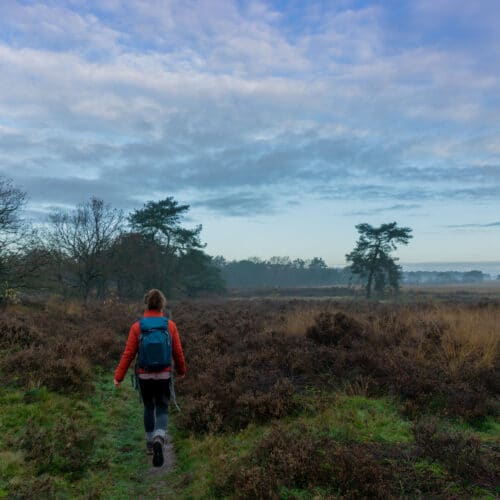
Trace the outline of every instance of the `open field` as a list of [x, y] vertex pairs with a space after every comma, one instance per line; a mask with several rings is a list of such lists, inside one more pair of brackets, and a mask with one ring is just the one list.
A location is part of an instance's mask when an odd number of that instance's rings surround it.
[[363, 498], [419, 497], [448, 498], [494, 498], [499, 495], [500, 423], [498, 417], [500, 386], [500, 301], [478, 295], [473, 298], [448, 297], [381, 303], [359, 300], [269, 299], [187, 302], [170, 304], [182, 338], [188, 366], [188, 376], [176, 386], [182, 413], [172, 412], [172, 434], [177, 454], [177, 466], [167, 475], [153, 474], [144, 453], [140, 403], [126, 380], [119, 392], [112, 387], [112, 374], [124, 344], [130, 323], [141, 314], [137, 306], [117, 303], [87, 304], [54, 302], [11, 306], [0, 314], [0, 368], [4, 382], [0, 392], [0, 498], [75, 497], [86, 498]]
[[[424, 300], [429, 301], [457, 301], [462, 302], [471, 301], [476, 302], [481, 299], [487, 300], [500, 299], [500, 281], [490, 281], [482, 283], [463, 283], [440, 285], [402, 285], [400, 292], [396, 297], [389, 297], [390, 302], [404, 302], [411, 303]], [[309, 299], [364, 300], [365, 292], [362, 286], [351, 286], [339, 285], [335, 286], [309, 287], [271, 287], [230, 289], [229, 298], [255, 298], [284, 299], [298, 298]]]

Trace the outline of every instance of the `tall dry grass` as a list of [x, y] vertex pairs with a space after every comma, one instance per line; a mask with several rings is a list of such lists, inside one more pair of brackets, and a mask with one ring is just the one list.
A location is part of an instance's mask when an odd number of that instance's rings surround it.
[[311, 304], [309, 307], [305, 308], [294, 309], [288, 312], [280, 318], [280, 320], [272, 323], [269, 327], [271, 329], [286, 331], [287, 336], [296, 338], [304, 335], [307, 329], [313, 325], [317, 316], [322, 312], [332, 310], [331, 306], [324, 306], [317, 304]]
[[[407, 335], [418, 343], [417, 355], [419, 359], [429, 358], [429, 343], [433, 343], [436, 347], [433, 354], [441, 354], [444, 369], [449, 377], [456, 378], [466, 366], [471, 366], [476, 370], [493, 368], [499, 360], [500, 334], [500, 307], [477, 307], [449, 305], [435, 305], [422, 310], [408, 309], [401, 311], [395, 319], [407, 331]], [[383, 335], [387, 333], [380, 329], [377, 333]]]
[[[454, 378], [469, 362], [477, 369], [489, 369], [499, 362], [500, 346], [500, 307], [488, 306], [478, 307], [436, 304], [430, 304], [421, 308], [409, 307], [401, 307], [379, 314], [376, 307], [374, 311], [367, 310], [360, 312], [354, 312], [353, 317], [364, 325], [370, 335], [390, 342], [395, 335], [401, 335], [407, 341], [414, 341], [418, 346], [415, 352], [417, 358], [422, 359], [429, 357], [429, 341], [438, 345], [447, 374]], [[315, 324], [316, 319], [321, 312], [333, 313], [339, 310], [339, 304], [304, 303], [303, 307], [291, 310], [281, 318], [280, 322], [273, 324], [271, 328], [283, 329], [289, 337], [297, 338], [303, 336], [307, 330]]]

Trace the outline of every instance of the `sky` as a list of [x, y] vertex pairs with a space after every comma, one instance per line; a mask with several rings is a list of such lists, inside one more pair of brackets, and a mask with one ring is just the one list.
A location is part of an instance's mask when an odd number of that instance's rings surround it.
[[329, 265], [341, 265], [357, 239], [355, 225], [364, 222], [375, 225], [394, 221], [413, 229], [413, 240], [397, 252], [403, 263], [500, 261], [500, 29], [500, 2], [496, 0], [329, 0], [252, 1], [232, 0], [65, 0], [26, 1], [0, 0], [0, 172], [29, 194], [28, 217], [43, 222], [54, 208], [71, 208], [95, 195], [125, 212], [141, 207], [144, 202], [170, 196], [191, 206], [186, 226], [202, 223], [207, 253], [233, 259], [281, 255], [306, 258], [321, 255]]

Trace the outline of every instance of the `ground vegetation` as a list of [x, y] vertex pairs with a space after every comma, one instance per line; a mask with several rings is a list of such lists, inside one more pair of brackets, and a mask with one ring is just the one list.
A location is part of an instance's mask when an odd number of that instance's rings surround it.
[[0, 315], [0, 371], [5, 382], [1, 391], [0, 452], [2, 459], [0, 493], [15, 498], [64, 495], [99, 498], [118, 497], [126, 492], [149, 499], [159, 496], [250, 498], [392, 498], [423, 497], [446, 498], [495, 497], [498, 493], [499, 426], [498, 406], [500, 302], [492, 300], [452, 300], [381, 303], [341, 300], [247, 300], [174, 302], [168, 305], [182, 335], [189, 376], [176, 385], [181, 412], [172, 414], [172, 433], [179, 461], [167, 479], [149, 475], [148, 462], [142, 451], [141, 410], [136, 394], [126, 384], [121, 394], [111, 388], [112, 371], [121, 353], [130, 323], [142, 314], [139, 304], [44, 301], [12, 305]]

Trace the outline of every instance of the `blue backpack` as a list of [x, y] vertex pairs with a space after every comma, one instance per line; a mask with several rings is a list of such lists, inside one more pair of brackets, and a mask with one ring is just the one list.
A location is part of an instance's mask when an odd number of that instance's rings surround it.
[[138, 359], [137, 365], [138, 367], [150, 372], [160, 371], [172, 365], [172, 341], [168, 326], [168, 318], [162, 317], [143, 317], [140, 321], [140, 329]]

